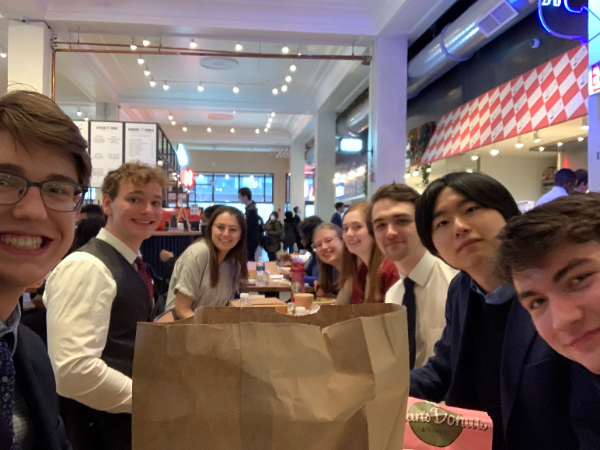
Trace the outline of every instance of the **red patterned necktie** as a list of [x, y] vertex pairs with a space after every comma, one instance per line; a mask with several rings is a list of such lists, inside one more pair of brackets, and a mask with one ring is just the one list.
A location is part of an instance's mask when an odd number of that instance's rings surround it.
[[149, 295], [150, 304], [153, 305], [154, 297], [154, 293], [151, 274], [140, 257], [137, 257], [134, 262], [136, 266], [138, 272], [148, 289]]

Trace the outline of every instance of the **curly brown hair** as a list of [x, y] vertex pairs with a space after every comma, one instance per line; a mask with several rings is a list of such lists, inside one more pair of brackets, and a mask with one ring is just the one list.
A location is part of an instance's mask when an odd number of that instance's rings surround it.
[[582, 195], [561, 197], [535, 208], [521, 216], [513, 217], [498, 237], [501, 242], [496, 258], [496, 271], [503, 281], [512, 283], [513, 273], [533, 268], [537, 268], [551, 252], [561, 246], [582, 244], [593, 241], [600, 242], [600, 194], [596, 193]]
[[121, 165], [119, 168], [109, 172], [104, 179], [101, 190], [103, 195], [108, 194], [110, 199], [114, 201], [118, 194], [121, 183], [129, 181], [137, 186], [143, 186], [155, 181], [164, 188], [167, 184], [167, 180], [162, 170], [158, 168], [154, 168], [138, 162], [129, 162]]

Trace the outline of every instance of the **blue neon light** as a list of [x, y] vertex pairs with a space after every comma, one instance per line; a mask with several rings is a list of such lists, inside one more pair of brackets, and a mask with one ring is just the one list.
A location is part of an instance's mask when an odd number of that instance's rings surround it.
[[[552, 30], [548, 25], [543, 15], [543, 6], [549, 6], [551, 3], [545, 3], [549, 0], [538, 0], [538, 14], [541, 23], [544, 29], [550, 34], [554, 36], [559, 38], [575, 40], [579, 40], [581, 44], [586, 44], [600, 35], [600, 32], [588, 40], [587, 37], [563, 35]], [[570, 0], [563, 0], [564, 7], [569, 13], [576, 14], [580, 14], [586, 12], [593, 15], [596, 19], [600, 20], [600, 17], [590, 10], [588, 6], [584, 6], [578, 10], [571, 7], [569, 3]], [[559, 7], [561, 5], [555, 5], [555, 7]]]

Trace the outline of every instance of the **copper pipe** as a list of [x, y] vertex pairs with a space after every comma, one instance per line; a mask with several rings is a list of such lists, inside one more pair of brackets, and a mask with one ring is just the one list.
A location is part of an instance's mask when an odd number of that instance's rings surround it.
[[51, 98], [54, 102], [56, 99], [56, 76], [55, 78], [56, 72], [56, 51], [53, 47], [52, 52], [52, 58], [51, 79]]
[[[130, 48], [130, 44], [116, 44], [98, 43], [66, 42], [58, 41], [53, 43], [56, 45], [64, 45], [91, 46], [118, 47], [125, 47]], [[217, 52], [222, 53], [226, 51], [203, 49], [196, 49], [175, 47], [161, 46], [138, 46], [138, 49], [152, 49], [183, 50], [203, 52]], [[235, 54], [238, 52], [231, 51], [230, 54]], [[131, 50], [132, 53], [137, 53], [137, 49], [136, 51]]]

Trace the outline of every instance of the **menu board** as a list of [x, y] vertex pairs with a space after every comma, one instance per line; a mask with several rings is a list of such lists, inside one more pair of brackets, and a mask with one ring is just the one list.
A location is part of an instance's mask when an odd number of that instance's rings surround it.
[[152, 167], [156, 167], [157, 157], [157, 124], [131, 123], [125, 123], [125, 162], [139, 161]]
[[89, 146], [89, 122], [85, 121], [74, 121], [74, 122], [78, 127], [82, 136], [86, 141]]
[[90, 154], [92, 161], [92, 170], [91, 187], [101, 187], [103, 181], [107, 173], [120, 167], [123, 162], [123, 123], [119, 122], [100, 122], [92, 121], [90, 128]]

